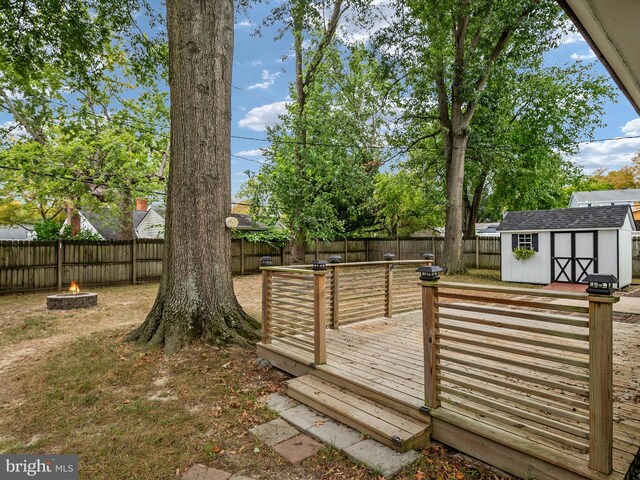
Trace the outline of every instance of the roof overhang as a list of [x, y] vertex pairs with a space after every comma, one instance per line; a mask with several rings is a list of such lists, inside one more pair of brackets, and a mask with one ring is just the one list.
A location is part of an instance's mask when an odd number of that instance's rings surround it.
[[640, 2], [636, 0], [557, 0], [568, 15], [617, 84], [635, 108], [636, 112], [640, 115], [640, 47], [640, 29], [637, 22], [640, 17]]

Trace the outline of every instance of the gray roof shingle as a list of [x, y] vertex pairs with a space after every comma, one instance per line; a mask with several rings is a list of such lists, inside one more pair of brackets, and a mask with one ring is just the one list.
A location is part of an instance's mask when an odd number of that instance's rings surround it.
[[569, 230], [615, 228], [622, 227], [627, 216], [631, 214], [630, 206], [625, 205], [605, 206], [585, 208], [570, 208], [550, 210], [508, 212], [496, 230], [500, 231], [523, 230], [531, 231], [540, 230]]
[[619, 190], [604, 190], [596, 191], [574, 192], [573, 195], [576, 201], [580, 203], [613, 202], [631, 202], [640, 201], [640, 189], [621, 189]]

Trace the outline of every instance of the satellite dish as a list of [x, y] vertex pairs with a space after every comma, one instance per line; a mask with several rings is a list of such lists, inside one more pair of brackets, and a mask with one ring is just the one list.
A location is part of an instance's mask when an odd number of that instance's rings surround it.
[[225, 221], [227, 228], [234, 229], [232, 228], [237, 228], [237, 227], [239, 223], [237, 218], [233, 217], [227, 217]]

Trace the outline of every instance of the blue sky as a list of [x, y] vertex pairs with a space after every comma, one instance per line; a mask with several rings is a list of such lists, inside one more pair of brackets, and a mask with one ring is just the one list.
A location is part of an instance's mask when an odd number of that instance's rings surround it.
[[[232, 135], [257, 138], [264, 138], [265, 128], [277, 120], [277, 115], [282, 112], [289, 93], [289, 84], [293, 79], [293, 62], [290, 58], [283, 63], [282, 57], [290, 53], [291, 37], [274, 42], [275, 30], [266, 30], [261, 38], [252, 36], [256, 26], [268, 12], [268, 8], [261, 4], [246, 15], [239, 15], [236, 20], [235, 35], [235, 53], [233, 78], [234, 88], [232, 102]], [[601, 167], [615, 169], [629, 163], [635, 152], [640, 150], [640, 138], [627, 138], [640, 135], [640, 120], [628, 100], [616, 87], [617, 101], [607, 103], [603, 120], [606, 126], [595, 131], [594, 139], [623, 137], [622, 139], [581, 144], [580, 152], [571, 159], [581, 165], [587, 173]], [[561, 65], [574, 61], [594, 62], [596, 71], [610, 79], [609, 75], [590, 49], [588, 45], [577, 32], [564, 37], [561, 47], [547, 54], [547, 63]], [[232, 157], [232, 189], [235, 193], [246, 178], [245, 170], [257, 171], [259, 166], [256, 162], [262, 159], [259, 148], [267, 143], [233, 138], [232, 143], [232, 154], [253, 160], [244, 160], [236, 157]]]
[[[273, 5], [257, 4], [246, 14], [240, 14], [236, 16], [232, 108], [232, 162], [232, 190], [235, 194], [246, 179], [245, 170], [258, 171], [262, 157], [260, 149], [268, 144], [264, 141], [243, 139], [237, 137], [264, 139], [266, 126], [277, 121], [278, 114], [283, 113], [285, 103], [289, 97], [289, 85], [293, 78], [294, 65], [291, 56], [292, 37], [288, 35], [277, 41], [273, 40], [277, 32], [275, 28], [265, 28], [262, 36], [254, 36], [255, 29], [268, 14]], [[617, 101], [607, 104], [603, 120], [606, 126], [595, 131], [595, 139], [621, 137], [623, 139], [582, 144], [580, 153], [571, 159], [582, 165], [587, 174], [599, 167], [616, 169], [629, 162], [636, 151], [640, 150], [640, 138], [628, 138], [640, 135], [640, 119], [622, 93], [616, 87]], [[610, 78], [608, 74], [579, 34], [575, 33], [565, 37], [562, 46], [547, 55], [547, 64], [562, 64], [579, 60], [595, 63], [597, 71]], [[0, 124], [9, 121], [12, 117], [6, 112], [0, 112]], [[352, 28], [350, 34], [359, 39], [366, 38], [367, 32], [354, 32]], [[385, 0], [376, 0], [376, 4], [384, 6]]]

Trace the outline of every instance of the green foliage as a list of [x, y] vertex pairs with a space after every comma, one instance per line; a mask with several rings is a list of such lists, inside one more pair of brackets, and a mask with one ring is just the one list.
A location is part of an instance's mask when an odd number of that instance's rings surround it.
[[513, 256], [518, 260], [523, 261], [533, 257], [536, 253], [535, 250], [527, 248], [522, 247], [518, 247], [513, 250]]
[[83, 230], [73, 236], [71, 226], [67, 224], [63, 226], [63, 222], [49, 219], [50, 220], [42, 220], [34, 224], [34, 232], [35, 230], [37, 240], [41, 240], [48, 241], [61, 239], [74, 240], [102, 240], [101, 236], [92, 232], [87, 230]]
[[61, 230], [63, 222], [54, 220], [42, 220], [34, 224], [34, 231], [35, 231], [37, 240], [41, 240], [45, 241], [52, 240], [58, 240], [61, 236]]
[[405, 236], [423, 229], [441, 227], [444, 223], [443, 193], [441, 185], [437, 185], [435, 181], [427, 181], [415, 172], [406, 168], [402, 168], [394, 172], [381, 173], [376, 176], [374, 197], [379, 224], [386, 233], [391, 236]]
[[290, 231], [283, 229], [277, 229], [274, 228], [264, 231], [233, 230], [232, 234], [234, 239], [239, 239], [241, 238], [249, 242], [256, 243], [266, 243], [275, 247], [283, 247], [287, 245], [290, 239]]
[[243, 194], [252, 200], [252, 213], [258, 218], [271, 218], [278, 217], [299, 240], [331, 239], [338, 235], [366, 228], [375, 223], [373, 200], [375, 175], [383, 159], [381, 149], [370, 147], [379, 143], [380, 129], [384, 126], [389, 107], [383, 93], [391, 90], [388, 81], [379, 78], [377, 62], [362, 48], [355, 48], [344, 59], [339, 49], [329, 49], [313, 83], [307, 90], [304, 114], [300, 115], [297, 104], [289, 104], [280, 124], [270, 129], [266, 135], [272, 143], [265, 156], [269, 160], [255, 176], [250, 176]]

